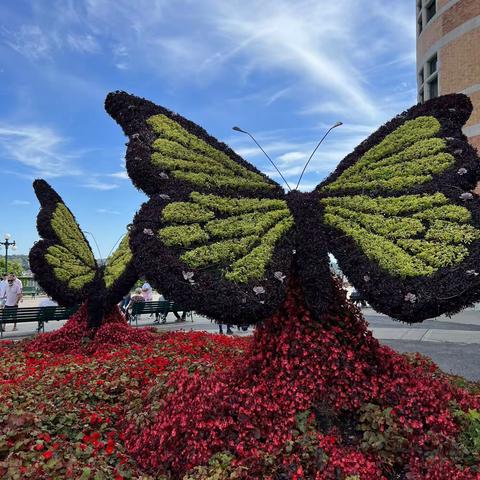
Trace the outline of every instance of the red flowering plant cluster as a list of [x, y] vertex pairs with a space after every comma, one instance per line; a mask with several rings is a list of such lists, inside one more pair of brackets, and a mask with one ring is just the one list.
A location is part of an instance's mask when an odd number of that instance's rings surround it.
[[125, 448], [124, 433], [120, 426], [135, 407], [154, 392], [160, 392], [167, 379], [179, 367], [197, 369], [222, 370], [228, 368], [235, 357], [244, 354], [248, 340], [216, 337], [203, 333], [169, 333], [161, 335], [128, 326], [122, 316], [111, 316], [98, 331], [94, 340], [83, 341], [87, 319], [86, 311], [83, 307], [69, 322], [65, 328], [53, 333], [40, 335], [30, 342], [0, 342], [0, 478], [24, 479], [29, 478], [40, 480], [58, 478], [106, 479], [156, 478], [143, 472]]
[[478, 478], [478, 457], [463, 464], [457, 440], [461, 429], [454, 412], [480, 408], [480, 398], [454, 386], [430, 363], [419, 358], [412, 361], [379, 344], [372, 336], [357, 309], [349, 305], [339, 290], [334, 308], [315, 322], [304, 305], [302, 291], [293, 286], [282, 309], [258, 328], [247, 359], [243, 358], [228, 370], [215, 375], [183, 369], [171, 376], [166, 385], [170, 390], [160, 406], [148, 399], [137, 409], [145, 414], [130, 421], [126, 431], [126, 446], [140, 465], [148, 471], [180, 477], [196, 466], [207, 464], [212, 456], [222, 452], [230, 454], [241, 478], [314, 478], [332, 480], [340, 478], [387, 479], [428, 468], [429, 458], [436, 455], [458, 471], [458, 478]]
[[31, 341], [0, 345], [0, 477], [5, 478], [72, 478], [95, 479], [125, 478], [197, 480], [206, 479], [429, 480], [479, 480], [480, 390], [475, 386], [446, 376], [425, 358], [404, 356], [378, 344], [357, 309], [349, 305], [339, 290], [334, 305], [320, 318], [314, 318], [305, 306], [300, 288], [291, 283], [284, 306], [257, 328], [253, 338], [231, 338], [203, 333], [174, 333], [162, 334], [132, 329], [115, 314], [100, 329], [92, 342], [81, 342], [86, 314], [82, 309], [61, 332], [42, 335]]

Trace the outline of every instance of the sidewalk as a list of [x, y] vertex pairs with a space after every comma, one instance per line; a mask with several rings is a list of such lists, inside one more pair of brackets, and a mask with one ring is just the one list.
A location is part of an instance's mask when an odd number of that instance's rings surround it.
[[[450, 318], [442, 316], [436, 319], [427, 320], [421, 323], [410, 325], [395, 321], [384, 315], [376, 312], [370, 308], [364, 308], [363, 313], [373, 333], [374, 337], [381, 341], [388, 340], [411, 342], [452, 343], [457, 344], [480, 344], [480, 311], [466, 310]], [[175, 323], [175, 317], [169, 313], [166, 324], [154, 325], [159, 331], [183, 330], [188, 331], [206, 331], [212, 333], [218, 333], [218, 325], [203, 316], [194, 313], [194, 322]], [[4, 334], [4, 339], [14, 339], [34, 335], [37, 323], [26, 323], [18, 325], [18, 332], [12, 332], [12, 325], [7, 325], [7, 330]], [[25, 299], [20, 307], [37, 306], [43, 298]], [[50, 322], [45, 325], [45, 331], [51, 331], [59, 328], [66, 322]], [[145, 315], [141, 319], [138, 326], [153, 326], [153, 318]], [[252, 333], [252, 327], [246, 332], [240, 331], [233, 327], [234, 335], [247, 335]]]
[[[430, 357], [443, 371], [462, 376], [468, 379], [480, 381], [480, 311], [466, 310], [450, 318], [444, 317], [428, 320], [418, 324], [408, 325], [391, 319], [368, 308], [364, 308], [363, 313], [375, 337], [382, 343], [391, 347], [399, 352], [417, 352]], [[218, 334], [218, 326], [205, 317], [195, 314], [193, 322], [176, 323], [173, 314], [169, 314], [165, 324], [153, 325], [153, 317], [143, 316], [139, 322], [138, 327], [153, 326], [159, 331], [205, 331]], [[12, 333], [12, 325], [7, 326], [8, 331], [4, 333], [4, 339], [16, 340], [34, 335], [37, 324], [32, 323], [18, 325], [19, 330]], [[45, 325], [45, 331], [51, 331], [59, 328], [66, 322], [50, 322]], [[232, 327], [233, 335], [238, 336], [252, 335], [253, 331], [253, 326], [245, 332]], [[26, 299], [21, 306], [37, 306], [41, 299]]]
[[443, 343], [470, 344], [480, 344], [480, 312], [469, 309], [465, 310], [450, 318], [445, 316], [427, 320], [421, 323], [410, 325], [400, 322], [395, 321], [384, 315], [376, 312], [370, 308], [364, 308], [363, 313], [368, 322], [375, 337], [380, 340], [393, 340], [422, 342]]

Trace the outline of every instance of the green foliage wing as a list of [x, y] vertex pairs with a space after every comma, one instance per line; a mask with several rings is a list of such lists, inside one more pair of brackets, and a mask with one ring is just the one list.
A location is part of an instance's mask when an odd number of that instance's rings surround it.
[[445, 313], [451, 313], [480, 298], [480, 204], [472, 192], [480, 178], [480, 160], [461, 131], [472, 110], [471, 102], [465, 95], [447, 95], [416, 106], [396, 117], [373, 134], [339, 164], [335, 172], [317, 187], [330, 250], [337, 259], [340, 267], [354, 285], [376, 309], [403, 320], [414, 322]]
[[267, 266], [272, 258], [275, 245], [293, 225], [293, 219], [284, 200], [242, 198], [238, 199], [192, 192], [189, 202], [174, 202], [167, 205], [162, 212], [163, 227], [158, 230], [158, 236], [166, 246], [178, 249], [182, 261], [191, 268], [219, 268], [224, 278], [234, 282], [243, 283], [264, 278]]
[[47, 261], [53, 268], [57, 280], [65, 283], [71, 288], [75, 290], [80, 290], [88, 283], [94, 279], [96, 271], [96, 263], [93, 254], [89, 245], [70, 211], [64, 204], [58, 203], [52, 215], [51, 226], [57, 236], [59, 244], [49, 246], [45, 257]]
[[455, 161], [454, 156], [446, 151], [447, 140], [435, 136], [440, 132], [441, 126], [440, 122], [433, 116], [421, 116], [406, 122], [384, 138], [381, 142], [370, 149], [354, 164], [342, 172], [335, 181], [326, 185], [322, 190], [327, 193], [342, 191], [386, 191], [393, 192], [398, 191], [431, 181], [434, 175], [441, 173], [453, 165]]
[[119, 280], [123, 274], [125, 274], [127, 269], [132, 262], [133, 256], [129, 244], [129, 234], [126, 234], [115, 251], [110, 255], [105, 264], [104, 277], [104, 281], [107, 288], [111, 288], [115, 282]]
[[85, 294], [93, 285], [97, 272], [97, 265], [89, 244], [74, 217], [57, 193], [44, 180], [36, 180], [33, 185], [41, 206], [37, 221], [37, 227], [42, 240], [36, 243], [30, 252], [30, 264], [36, 278], [45, 291], [62, 304], [73, 304], [85, 300]]
[[189, 132], [178, 123], [163, 114], [148, 117], [147, 122], [157, 137], [152, 144], [153, 152], [151, 156], [152, 164], [166, 174], [183, 181], [197, 188], [202, 187], [210, 189], [215, 188], [244, 189], [249, 190], [270, 191], [276, 188], [275, 184], [269, 181], [262, 175], [249, 169], [235, 161], [224, 152], [214, 147], [201, 138]]
[[324, 206], [324, 219], [326, 224], [339, 230], [352, 239], [369, 259], [374, 261], [391, 275], [404, 278], [408, 277], [429, 276], [443, 267], [452, 267], [458, 264], [468, 256], [468, 245], [480, 238], [480, 230], [471, 224], [471, 215], [468, 209], [462, 206], [451, 205], [445, 195], [438, 193], [433, 195], [413, 195], [396, 197], [372, 198], [363, 195], [324, 198], [321, 202]]

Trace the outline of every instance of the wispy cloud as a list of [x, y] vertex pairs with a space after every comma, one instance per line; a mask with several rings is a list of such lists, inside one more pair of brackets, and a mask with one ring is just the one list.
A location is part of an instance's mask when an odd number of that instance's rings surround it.
[[46, 178], [52, 178], [66, 176], [75, 176], [81, 174], [81, 170], [75, 166], [75, 160], [79, 159], [79, 154], [66, 150], [67, 141], [50, 128], [35, 126], [20, 126], [6, 127], [0, 125], [0, 149], [6, 158], [15, 161], [28, 168], [28, 171], [34, 176], [38, 176]]
[[92, 35], [88, 34], [84, 35], [74, 34], [69, 34], [67, 35], [65, 40], [67, 45], [72, 49], [82, 53], [90, 53], [88, 54], [98, 53], [101, 49], [98, 42]]
[[86, 182], [81, 184], [80, 186], [85, 188], [102, 191], [107, 191], [111, 190], [116, 189], [119, 187], [117, 184], [109, 183], [98, 180], [96, 177], [91, 177], [93, 178], [89, 178]]
[[125, 158], [122, 158], [120, 165], [121, 169], [118, 171], [113, 173], [107, 174], [107, 177], [123, 180], [129, 180], [129, 178], [128, 174], [126, 170], [126, 162]]
[[85, 54], [95, 54], [101, 51], [100, 45], [96, 37], [89, 33], [77, 33], [73, 32], [68, 29], [64, 30], [60, 28], [44, 28], [35, 24], [24, 24], [15, 29], [9, 29], [4, 27], [0, 32], [2, 38], [5, 44], [21, 55], [33, 61], [41, 61], [47, 59], [52, 60], [54, 53], [64, 50], [68, 50]]
[[[93, 32], [108, 32], [114, 45], [110, 47], [113, 66], [122, 70], [145, 66], [165, 80], [196, 82], [211, 82], [228, 72], [235, 75], [237, 81], [245, 81], [244, 75], [283, 74], [296, 89], [297, 98], [303, 96], [304, 102], [303, 110], [314, 113], [329, 112], [374, 120], [383, 119], [383, 106], [371, 84], [369, 72], [378, 63], [414, 62], [412, 43], [415, 38], [414, 9], [400, 2], [386, 9], [382, 1], [372, 0], [378, 8], [367, 10], [358, 0], [338, 0], [334, 2], [303, 0], [296, 2], [280, 0], [259, 3], [252, 0], [240, 2], [226, 2], [222, 0], [207, 0], [198, 5], [187, 2], [172, 3], [165, 0], [143, 0], [133, 3], [128, 0], [88, 0], [85, 6], [84, 24]], [[261, 103], [267, 106], [289, 96], [291, 87], [285, 87], [277, 86]], [[172, 28], [181, 21], [184, 29]]]
[[112, 215], [120, 215], [121, 213], [121, 212], [114, 210], [107, 209], [103, 208], [99, 209], [97, 209], [96, 212], [101, 214]]
[[30, 205], [31, 203], [30, 201], [22, 200], [16, 200], [18, 199], [14, 200], [10, 203], [13, 206], [23, 206]]
[[50, 56], [51, 44], [47, 36], [46, 36], [38, 25], [22, 25], [18, 30], [14, 31], [3, 28], [1, 33], [5, 44], [12, 48], [13, 50], [29, 59], [36, 60]]
[[279, 156], [278, 159], [281, 163], [286, 164], [293, 162], [297, 162], [301, 160], [303, 160], [307, 158], [307, 154], [305, 152], [293, 151], [292, 151]]
[[122, 170], [124, 171], [121, 171], [110, 174], [108, 175], [111, 177], [124, 180], [128, 180], [129, 178], [128, 174], [126, 170]]

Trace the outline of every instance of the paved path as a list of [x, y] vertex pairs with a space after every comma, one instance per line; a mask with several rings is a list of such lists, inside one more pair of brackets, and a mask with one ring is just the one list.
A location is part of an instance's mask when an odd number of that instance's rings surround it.
[[[458, 374], [474, 380], [480, 380], [480, 311], [468, 309], [450, 318], [444, 316], [417, 324], [409, 325], [395, 321], [384, 315], [380, 314], [369, 308], [364, 308], [363, 313], [375, 337], [382, 342], [391, 346], [398, 351], [407, 352], [419, 352], [429, 356], [446, 371]], [[160, 331], [183, 330], [206, 331], [212, 333], [218, 332], [218, 325], [199, 315], [194, 315], [194, 322], [175, 323], [175, 317], [171, 313], [167, 318], [167, 323], [157, 327]], [[16, 339], [35, 334], [36, 323], [32, 323], [20, 324], [18, 332], [12, 332], [12, 326], [8, 325], [3, 338]], [[45, 327], [45, 331], [49, 331], [59, 328], [65, 322], [49, 322]], [[139, 326], [152, 325], [153, 317], [143, 316], [139, 322]], [[26, 299], [21, 306], [35, 306], [39, 304], [39, 299]], [[234, 335], [248, 335], [252, 333], [252, 327], [246, 333], [233, 328]]]

